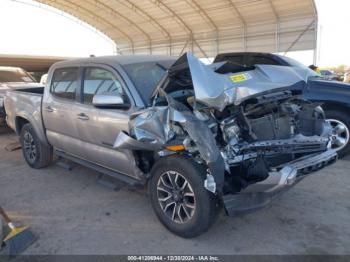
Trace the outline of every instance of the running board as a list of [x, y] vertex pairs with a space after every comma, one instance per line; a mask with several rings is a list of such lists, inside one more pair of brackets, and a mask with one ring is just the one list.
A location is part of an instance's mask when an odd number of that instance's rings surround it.
[[137, 186], [144, 185], [146, 184], [146, 180], [140, 180], [111, 170], [95, 164], [85, 160], [76, 157], [68, 154], [61, 151], [55, 150], [54, 154], [62, 158], [69, 160], [86, 167], [94, 170], [103, 174], [117, 179], [131, 186]]

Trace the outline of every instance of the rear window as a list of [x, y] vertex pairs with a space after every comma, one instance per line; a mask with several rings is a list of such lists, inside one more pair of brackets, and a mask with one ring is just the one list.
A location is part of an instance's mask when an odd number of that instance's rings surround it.
[[226, 56], [220, 57], [219, 55], [217, 59], [215, 59], [215, 62], [228, 61], [229, 61], [236, 64], [240, 65], [244, 65], [244, 56], [242, 55], [235, 55], [231, 56]]
[[271, 58], [264, 56], [252, 56], [249, 62], [249, 65], [247, 66], [251, 66], [259, 64], [266, 65], [281, 65], [277, 61]]
[[31, 76], [25, 71], [19, 68], [10, 68], [8, 69], [0, 69], [0, 82], [23, 82], [30, 83], [35, 82]]
[[51, 85], [51, 93], [56, 96], [62, 98], [73, 100], [75, 99], [76, 95], [76, 91], [78, 84], [78, 68], [62, 68], [60, 69], [56, 69], [54, 73]]

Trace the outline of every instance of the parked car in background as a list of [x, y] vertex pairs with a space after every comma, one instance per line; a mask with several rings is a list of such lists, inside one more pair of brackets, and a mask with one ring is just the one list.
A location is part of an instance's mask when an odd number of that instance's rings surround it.
[[14, 90], [19, 88], [21, 89], [26, 88], [30, 88], [40, 86], [36, 81], [31, 75], [21, 68], [15, 67], [6, 67], [0, 66], [0, 129], [6, 128], [6, 114], [3, 103], [5, 94], [7, 90]]
[[346, 83], [350, 83], [350, 71], [348, 71], [344, 73], [344, 77], [343, 82]]
[[8, 114], [8, 125], [19, 134], [25, 160], [32, 168], [41, 168], [50, 165], [53, 153], [134, 185], [148, 185], [151, 203], [158, 218], [171, 232], [183, 237], [195, 237], [206, 231], [212, 224], [222, 202], [229, 216], [267, 205], [277, 195], [289, 189], [306, 176], [336, 161], [337, 153], [330, 148], [331, 128], [325, 120], [322, 108], [316, 103], [312, 103], [299, 98], [300, 88], [305, 85], [305, 80], [294, 73], [293, 69], [261, 65], [253, 69], [232, 66], [228, 63], [213, 65], [205, 65], [189, 53], [176, 60], [167, 56], [127, 56], [97, 57], [56, 63], [49, 69], [46, 87], [9, 91], [5, 99], [5, 107]]
[[304, 88], [303, 93], [303, 97], [311, 101], [320, 103], [326, 114], [327, 121], [333, 126], [332, 147], [337, 150], [340, 156], [344, 156], [350, 152], [350, 144], [349, 140], [350, 136], [350, 84], [336, 81], [329, 81], [320, 76], [306, 66], [291, 58], [280, 55], [269, 53], [243, 52], [238, 52], [236, 53], [230, 53], [220, 54], [215, 58], [214, 62], [230, 61], [234, 63], [248, 67], [253, 67], [259, 64], [290, 67], [294, 69], [296, 74], [307, 78], [307, 84]]
[[40, 83], [40, 84], [45, 85], [46, 85], [47, 79], [48, 74], [44, 74], [41, 76]]
[[324, 69], [320, 69], [320, 75], [326, 80], [330, 80], [341, 81], [340, 76], [339, 76], [333, 72], [329, 70]]

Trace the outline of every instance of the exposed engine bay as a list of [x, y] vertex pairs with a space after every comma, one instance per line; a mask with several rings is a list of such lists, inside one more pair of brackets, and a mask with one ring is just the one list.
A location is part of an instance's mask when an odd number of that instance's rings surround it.
[[[284, 78], [286, 82], [280, 82], [279, 67], [261, 65], [251, 68], [245, 68], [229, 63], [220, 63], [206, 66], [190, 54], [185, 54], [169, 69], [167, 74], [159, 84], [153, 96], [153, 106], [140, 111], [130, 118], [130, 133], [120, 133], [115, 142], [114, 148], [138, 151], [156, 151], [158, 158], [171, 154], [189, 154], [195, 161], [207, 166], [207, 178], [204, 186], [211, 192], [225, 195], [238, 193], [250, 185], [267, 179], [270, 173], [283, 169], [284, 165], [306, 156], [327, 151], [329, 147], [331, 128], [327, 125], [323, 111], [319, 104], [311, 103], [300, 98], [301, 90], [306, 80], [292, 72]], [[324, 161], [314, 166], [301, 167], [297, 175], [302, 175], [324, 166], [328, 163]], [[178, 151], [172, 148], [181, 144]]]

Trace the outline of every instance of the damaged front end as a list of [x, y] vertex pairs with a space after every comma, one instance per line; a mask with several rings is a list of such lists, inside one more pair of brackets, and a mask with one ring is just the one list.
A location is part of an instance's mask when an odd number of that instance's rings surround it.
[[299, 99], [306, 79], [283, 67], [258, 65], [254, 67], [246, 68], [229, 63], [205, 65], [190, 54], [185, 54], [176, 61], [159, 84], [153, 96], [153, 106], [133, 114], [130, 119], [129, 133], [120, 133], [115, 141], [114, 148], [156, 152], [158, 157], [174, 154], [187, 154], [195, 161], [206, 166], [207, 177], [204, 183], [205, 188], [221, 198], [229, 214], [265, 205], [278, 193], [288, 188], [306, 175], [337, 160], [337, 155], [330, 147], [331, 129], [325, 121], [321, 106]]

